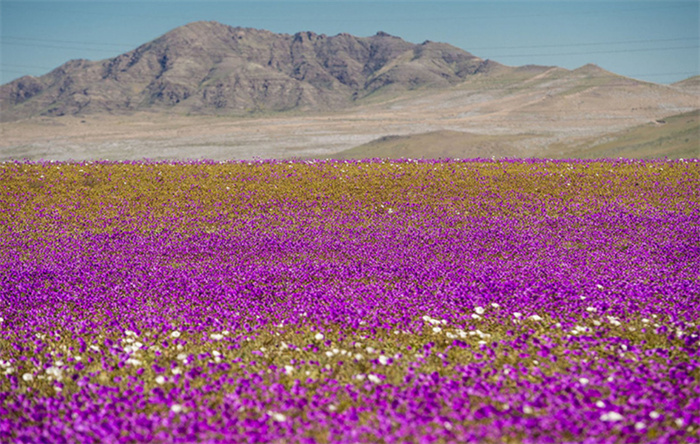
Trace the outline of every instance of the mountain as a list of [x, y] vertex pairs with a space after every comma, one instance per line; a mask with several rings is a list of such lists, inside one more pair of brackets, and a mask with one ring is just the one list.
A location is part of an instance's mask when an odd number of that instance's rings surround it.
[[[196, 22], [176, 29], [121, 56], [101, 61], [73, 60], [40, 77], [25, 76], [0, 87], [0, 159], [112, 160], [209, 158], [219, 160], [267, 158], [352, 157], [562, 157], [622, 155], [631, 157], [692, 155], [699, 136], [692, 120], [670, 117], [700, 109], [700, 93], [698, 76], [667, 86], [621, 76], [591, 64], [572, 70], [554, 66], [529, 65], [513, 67], [482, 59], [447, 44], [428, 41], [416, 45], [382, 32], [364, 39], [346, 34], [328, 36], [306, 32], [290, 35], [245, 28], [234, 28], [214, 22]], [[219, 117], [255, 115], [256, 119]]]
[[172, 110], [180, 113], [241, 115], [257, 111], [314, 110], [334, 110], [345, 107], [371, 95], [426, 88], [445, 87], [459, 83], [468, 76], [496, 69], [502, 65], [482, 59], [448, 44], [427, 41], [421, 44], [414, 44], [382, 32], [366, 39], [346, 34], [329, 36], [306, 32], [289, 35], [248, 28], [236, 28], [215, 22], [196, 22], [175, 29], [156, 39], [120, 56], [102, 61], [72, 60], [40, 77], [25, 76], [0, 87], [0, 107], [4, 121], [34, 116], [84, 115], [98, 112], [127, 113], [142, 110]]
[[700, 93], [700, 75], [694, 76], [672, 84], [672, 86], [683, 91], [689, 92], [697, 94]]

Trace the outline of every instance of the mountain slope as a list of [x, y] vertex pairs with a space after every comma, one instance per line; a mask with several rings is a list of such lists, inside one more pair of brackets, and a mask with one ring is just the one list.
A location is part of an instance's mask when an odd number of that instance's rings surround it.
[[700, 109], [694, 111], [671, 116], [643, 125], [634, 127], [623, 131], [610, 134], [604, 138], [595, 139], [564, 150], [556, 157], [589, 158], [614, 158], [618, 157], [631, 158], [700, 158]]
[[699, 94], [700, 92], [700, 75], [694, 76], [672, 84], [672, 86], [679, 89], [683, 91]]
[[547, 149], [527, 152], [521, 148], [524, 142], [537, 136], [533, 134], [505, 135], [488, 135], [457, 131], [438, 131], [400, 136], [386, 136], [330, 156], [337, 159], [390, 158], [485, 158], [493, 156], [500, 157], [542, 157], [591, 159], [596, 158], [684, 158], [700, 158], [700, 110], [694, 111], [671, 116], [642, 125], [596, 137], [577, 143], [555, 144]]
[[53, 116], [86, 114], [97, 112], [130, 112], [149, 109], [160, 110], [172, 109], [178, 112], [200, 114], [245, 114], [253, 111], [316, 110], [339, 109], [376, 92], [402, 91], [426, 87], [446, 87], [457, 83], [470, 75], [496, 68], [498, 64], [483, 60], [451, 45], [426, 41], [419, 46], [381, 32], [371, 37], [360, 38], [345, 34], [329, 36], [306, 32], [290, 35], [245, 28], [235, 28], [215, 22], [196, 22], [175, 29], [160, 37], [118, 57], [101, 61], [73, 60], [38, 78], [26, 76], [0, 87], [0, 104], [3, 120], [14, 120], [35, 115]]
[[391, 158], [389, 159], [406, 158], [484, 158], [493, 156], [502, 157], [522, 157], [523, 153], [517, 148], [515, 142], [532, 136], [528, 135], [484, 135], [458, 131], [443, 130], [417, 134], [400, 136], [399, 135], [382, 137], [357, 147], [342, 151], [329, 157], [342, 159]]

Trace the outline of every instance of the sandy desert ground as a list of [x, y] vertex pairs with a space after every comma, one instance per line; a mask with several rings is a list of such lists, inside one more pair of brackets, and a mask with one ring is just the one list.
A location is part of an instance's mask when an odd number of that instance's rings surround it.
[[[488, 147], [483, 149], [483, 156], [536, 157], [564, 154], [567, 147], [588, 140], [638, 125], [653, 123], [666, 117], [700, 108], [700, 93], [664, 85], [634, 81], [593, 67], [584, 67], [574, 71], [552, 68], [522, 75], [521, 79], [477, 78], [448, 90], [423, 90], [393, 98], [381, 97], [376, 102], [333, 113], [292, 113], [248, 117], [190, 116], [144, 112], [126, 116], [102, 115], [39, 117], [0, 124], [0, 159], [58, 160], [212, 159], [217, 160], [271, 158], [328, 157], [385, 136], [419, 134], [434, 131], [467, 132], [477, 136], [488, 136]], [[430, 157], [432, 147], [426, 147], [426, 157]]]

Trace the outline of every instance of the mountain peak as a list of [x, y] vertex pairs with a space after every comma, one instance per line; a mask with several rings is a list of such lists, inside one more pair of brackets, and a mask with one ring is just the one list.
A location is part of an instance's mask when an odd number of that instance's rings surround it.
[[71, 61], [48, 74], [32, 80], [19, 79], [1, 87], [0, 98], [4, 120], [40, 115], [83, 114], [97, 112], [127, 113], [139, 110], [172, 108], [183, 113], [202, 114], [210, 113], [239, 115], [257, 111], [312, 110], [332, 110], [348, 106], [369, 95], [423, 88], [445, 88], [458, 83], [487, 67], [484, 61], [456, 47], [443, 43], [414, 44], [380, 31], [372, 37], [356, 37], [346, 33], [332, 36], [306, 31], [290, 35], [249, 28], [236, 28], [214, 21], [196, 21], [174, 29], [156, 39], [120, 56], [101, 61]]

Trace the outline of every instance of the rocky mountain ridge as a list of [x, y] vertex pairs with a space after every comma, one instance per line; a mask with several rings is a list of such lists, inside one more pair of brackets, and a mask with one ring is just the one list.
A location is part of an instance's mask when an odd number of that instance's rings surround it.
[[46, 116], [79, 115], [103, 112], [126, 113], [142, 110], [173, 110], [182, 113], [240, 115], [258, 111], [313, 110], [317, 111], [341, 109], [371, 95], [425, 88], [443, 88], [459, 83], [469, 76], [497, 69], [503, 65], [482, 59], [448, 44], [427, 41], [421, 44], [414, 44], [382, 32], [370, 37], [357, 37], [347, 34], [329, 36], [306, 31], [291, 35], [247, 28], [236, 28], [215, 22], [195, 22], [175, 29], [158, 38], [122, 55], [102, 61], [72, 60], [40, 77], [25, 76], [0, 87], [0, 107], [4, 121], [40, 115]]

